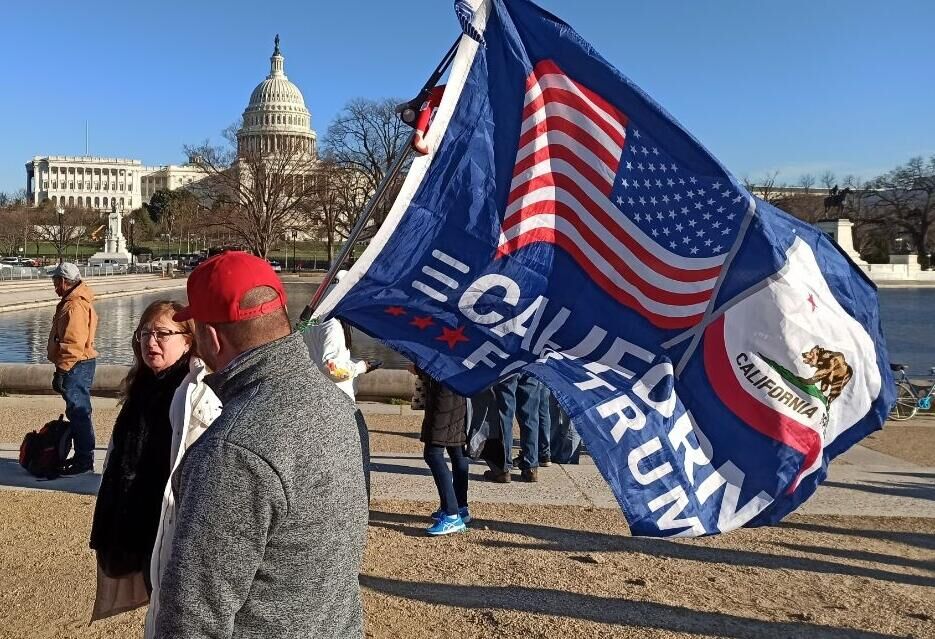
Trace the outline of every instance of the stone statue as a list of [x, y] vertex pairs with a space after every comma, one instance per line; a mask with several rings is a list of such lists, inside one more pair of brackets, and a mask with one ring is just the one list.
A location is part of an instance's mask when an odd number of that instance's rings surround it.
[[92, 266], [104, 266], [125, 265], [131, 263], [131, 255], [127, 252], [125, 240], [122, 230], [122, 223], [123, 211], [119, 203], [115, 201], [112, 205], [108, 218], [105, 239], [104, 250], [96, 253], [90, 257], [88, 263]]
[[111, 211], [108, 217], [108, 224], [105, 243], [105, 253], [122, 253], [126, 250], [124, 247], [125, 243], [122, 231], [122, 211], [119, 207], [118, 203], [114, 202], [111, 207]]
[[281, 55], [280, 50], [280, 38], [279, 34], [276, 34], [274, 41], [275, 45], [274, 50], [274, 54], [272, 55]]
[[824, 199], [824, 211], [826, 215], [831, 211], [836, 211], [839, 216], [843, 214], [844, 205], [847, 197], [852, 191], [849, 187], [847, 187], [839, 192], [836, 184], [831, 190], [831, 194]]

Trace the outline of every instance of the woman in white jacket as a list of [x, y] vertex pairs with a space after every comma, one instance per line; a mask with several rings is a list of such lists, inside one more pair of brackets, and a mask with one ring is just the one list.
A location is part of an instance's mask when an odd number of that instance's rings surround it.
[[[351, 400], [356, 402], [356, 394], [360, 376], [383, 365], [379, 360], [357, 360], [352, 358], [350, 350], [350, 328], [335, 317], [311, 326], [308, 330], [306, 340], [313, 363], [346, 394]], [[335, 275], [335, 281], [339, 282], [348, 271], [342, 270]]]
[[[220, 414], [222, 409], [221, 402], [203, 380], [208, 371], [203, 361], [193, 357], [190, 362], [190, 371], [174, 395], [170, 410], [170, 420], [173, 431], [171, 454], [172, 473], [176, 470], [185, 452], [205, 431]], [[176, 526], [175, 503], [170, 477], [163, 495], [161, 515], [151, 562], [150, 573], [152, 584], [152, 592], [146, 619], [144, 638], [151, 639], [154, 635], [154, 621], [158, 613], [161, 570], [167, 564], [172, 548], [173, 535]]]

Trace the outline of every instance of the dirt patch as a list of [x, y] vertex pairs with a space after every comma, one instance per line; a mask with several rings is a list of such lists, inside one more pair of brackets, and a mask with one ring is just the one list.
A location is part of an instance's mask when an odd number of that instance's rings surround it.
[[370, 436], [371, 452], [417, 453], [422, 454], [424, 446], [419, 440], [422, 417], [421, 413], [414, 415], [392, 415], [364, 414]]
[[929, 467], [935, 467], [935, 419], [928, 417], [916, 418], [925, 421], [927, 425], [917, 425], [910, 423], [898, 423], [890, 422], [886, 424], [883, 430], [876, 432], [862, 440], [860, 444], [873, 450], [919, 465]]
[[[423, 536], [430, 504], [379, 500], [372, 504], [370, 537], [362, 575], [368, 638], [435, 636], [480, 637], [717, 637], [761, 638], [816, 637], [872, 639], [935, 636], [935, 521], [922, 519], [819, 517], [795, 516], [780, 527], [738, 531], [724, 536], [675, 542], [631, 538], [617, 510], [479, 504], [472, 507], [476, 520], [467, 534], [434, 539]], [[143, 620], [142, 610], [86, 626], [94, 591], [93, 555], [86, 547], [94, 498], [67, 494], [5, 491], [0, 509], [0, 637], [87, 638], [140, 636]]]

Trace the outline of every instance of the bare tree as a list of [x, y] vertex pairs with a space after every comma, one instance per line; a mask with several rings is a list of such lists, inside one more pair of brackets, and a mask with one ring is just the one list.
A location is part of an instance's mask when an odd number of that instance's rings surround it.
[[45, 242], [53, 245], [57, 253], [60, 262], [63, 260], [69, 246], [75, 243], [77, 251], [78, 243], [90, 234], [95, 221], [99, 220], [99, 215], [84, 208], [64, 208], [61, 215], [48, 203], [44, 203], [35, 215], [33, 228], [37, 242]]
[[798, 184], [803, 188], [805, 194], [809, 194], [810, 189], [814, 186], [816, 182], [814, 174], [807, 173], [800, 176]]
[[35, 240], [35, 235], [32, 224], [35, 211], [23, 204], [23, 198], [14, 194], [9, 197], [5, 206], [0, 206], [0, 253], [5, 253], [11, 255], [16, 255], [22, 247], [24, 256], [28, 254], [29, 242]]
[[777, 183], [777, 178], [780, 172], [777, 170], [766, 173], [762, 179], [756, 182], [752, 181], [747, 177], [742, 178], [746, 189], [753, 194], [770, 203], [774, 203], [782, 198], [782, 194], [779, 191], [783, 185]]
[[825, 170], [819, 177], [819, 181], [826, 189], [830, 190], [836, 183], [837, 178], [833, 172], [829, 170]]
[[866, 227], [885, 227], [889, 229], [891, 236], [904, 235], [909, 237], [920, 264], [924, 268], [929, 267], [929, 245], [935, 225], [935, 154], [927, 159], [917, 157], [870, 182], [869, 189], [859, 192], [858, 197], [852, 197], [849, 212]]
[[206, 178], [189, 187], [201, 205], [211, 209], [211, 220], [206, 225], [224, 229], [239, 240], [248, 250], [261, 257], [267, 257], [274, 242], [284, 237], [286, 229], [302, 227], [307, 218], [308, 204], [316, 189], [314, 174], [317, 162], [306, 146], [281, 139], [277, 149], [269, 151], [244, 150], [238, 155], [234, 148], [213, 146], [206, 142], [198, 146], [186, 147], [190, 162], [205, 172]]
[[319, 162], [316, 172], [316, 189], [313, 197], [309, 202], [308, 216], [310, 223], [326, 241], [328, 262], [334, 258], [336, 240], [347, 238], [356, 222], [370, 195], [370, 183], [358, 169], [342, 165], [331, 158], [325, 158]]
[[[389, 98], [378, 101], [363, 99], [356, 99], [349, 102], [330, 125], [324, 139], [322, 156], [342, 167], [356, 171], [363, 180], [368, 195], [374, 193], [389, 169], [403, 151], [411, 130], [397, 115], [395, 106], [400, 100]], [[404, 179], [406, 171], [405, 168], [388, 188], [383, 204], [374, 213], [374, 225], [379, 226], [385, 218]]]

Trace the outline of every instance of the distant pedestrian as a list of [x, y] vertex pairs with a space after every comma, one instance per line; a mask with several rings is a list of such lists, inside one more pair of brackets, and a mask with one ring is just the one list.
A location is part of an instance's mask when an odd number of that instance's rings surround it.
[[178, 517], [170, 557], [162, 572], [154, 636], [162, 639], [222, 637], [337, 638], [362, 637], [363, 623], [358, 575], [366, 536], [368, 511], [361, 446], [352, 402], [313, 366], [301, 336], [291, 331], [282, 284], [265, 260], [233, 250], [208, 260], [195, 269], [187, 282], [190, 305], [174, 318], [179, 322], [194, 318], [200, 354], [214, 373], [204, 379], [224, 404], [221, 415], [188, 450], [172, 479]]
[[[484, 473], [486, 480], [498, 483], [507, 483], [511, 481], [511, 471], [514, 464], [520, 468], [520, 480], [530, 482], [537, 482], [540, 456], [539, 434], [540, 430], [540, 410], [543, 399], [547, 400], [547, 390], [541, 382], [527, 373], [521, 373], [493, 385], [500, 420], [501, 434], [505, 462], [502, 468], [493, 467]], [[520, 455], [514, 460], [512, 456], [514, 416], [518, 422], [520, 430]]]
[[66, 476], [82, 474], [93, 471], [95, 441], [90, 394], [96, 367], [95, 335], [97, 330], [98, 318], [93, 306], [94, 294], [88, 285], [83, 282], [78, 267], [74, 264], [65, 262], [58, 265], [51, 273], [55, 292], [61, 299], [56, 308], [48, 341], [48, 359], [56, 366], [51, 387], [64, 398], [66, 406], [65, 414], [70, 422], [74, 455], [65, 462], [61, 474]]
[[[437, 536], [464, 531], [471, 520], [468, 504], [469, 461], [464, 452], [467, 432], [468, 400], [458, 395], [419, 369], [413, 370], [419, 376], [424, 389], [424, 415], [420, 438], [424, 445], [424, 458], [431, 471], [440, 499], [440, 508], [431, 515], [434, 524], [427, 529], [428, 535]], [[450, 471], [445, 459], [446, 450], [451, 461]]]

